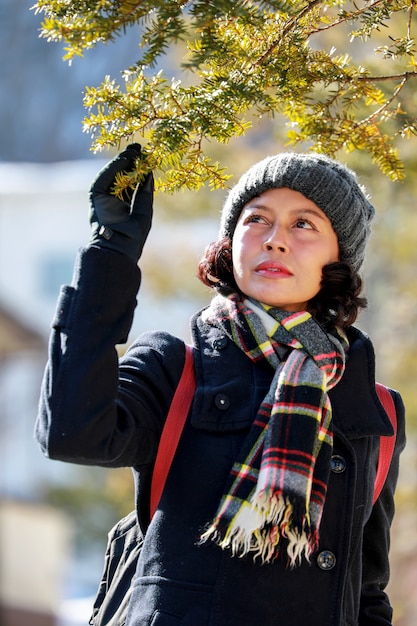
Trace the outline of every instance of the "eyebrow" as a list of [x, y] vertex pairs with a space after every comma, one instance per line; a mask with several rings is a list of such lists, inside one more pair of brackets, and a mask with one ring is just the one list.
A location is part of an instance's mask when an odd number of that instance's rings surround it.
[[[310, 207], [301, 207], [295, 208], [290, 210], [290, 213], [294, 215], [305, 214], [310, 214], [317, 217], [322, 220], [325, 221], [329, 220], [328, 216], [323, 212], [322, 212]], [[273, 212], [273, 208], [260, 202], [256, 202], [256, 198], [253, 203], [249, 202], [246, 207], [248, 209], [260, 209], [265, 210], [269, 212]]]

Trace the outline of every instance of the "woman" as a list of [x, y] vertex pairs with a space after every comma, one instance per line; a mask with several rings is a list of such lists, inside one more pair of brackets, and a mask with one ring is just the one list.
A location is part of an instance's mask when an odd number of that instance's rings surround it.
[[399, 423], [396, 447], [386, 483], [376, 503], [372, 503], [380, 436], [392, 434], [392, 428], [375, 391], [373, 347], [369, 339], [352, 325], [364, 304], [359, 276], [374, 210], [353, 173], [344, 166], [321, 155], [285, 153], [265, 159], [248, 170], [228, 195], [222, 213], [219, 240], [208, 247], [199, 267], [199, 278], [217, 292], [209, 307], [195, 315], [191, 323], [197, 389], [157, 512], [149, 525], [149, 484], [161, 430], [184, 364], [184, 342], [163, 331], [141, 334], [119, 365], [114, 345], [127, 340], [141, 277], [137, 264], [151, 224], [153, 187], [151, 174], [131, 198], [121, 201], [110, 192], [116, 173], [131, 169], [141, 147], [134, 143], [99, 174], [90, 192], [92, 235], [90, 245], [79, 254], [72, 286], [63, 288], [54, 322], [36, 432], [41, 447], [51, 459], [110, 467], [131, 466], [135, 470], [138, 518], [146, 533], [129, 608], [127, 626], [284, 626], [391, 625], [392, 611], [385, 589], [389, 576], [388, 550], [399, 455], [404, 445], [404, 411], [399, 395], [393, 391]]

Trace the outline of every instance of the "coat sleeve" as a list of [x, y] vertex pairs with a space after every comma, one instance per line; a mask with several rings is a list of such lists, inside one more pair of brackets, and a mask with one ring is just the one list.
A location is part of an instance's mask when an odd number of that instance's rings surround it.
[[399, 473], [399, 457], [405, 445], [405, 415], [404, 406], [399, 394], [395, 392], [394, 397], [397, 415], [397, 434], [396, 443], [390, 468], [385, 484], [378, 499], [373, 507], [371, 515], [365, 527], [363, 541], [363, 568], [359, 623], [360, 626], [387, 626], [392, 624], [392, 609], [385, 590], [389, 580], [390, 571], [389, 564], [390, 530], [395, 510], [394, 495]]
[[141, 337], [120, 364], [116, 345], [126, 342], [131, 325], [136, 304], [136, 296], [140, 283], [140, 272], [136, 265], [124, 255], [112, 251], [91, 247], [81, 251], [76, 263], [72, 285], [62, 288], [50, 336], [48, 360], [41, 388], [38, 416], [35, 427], [35, 436], [44, 454], [50, 458], [74, 463], [112, 467], [133, 466], [152, 462], [155, 456], [162, 426], [180, 374], [184, 358], [184, 343], [166, 334], [149, 333]]

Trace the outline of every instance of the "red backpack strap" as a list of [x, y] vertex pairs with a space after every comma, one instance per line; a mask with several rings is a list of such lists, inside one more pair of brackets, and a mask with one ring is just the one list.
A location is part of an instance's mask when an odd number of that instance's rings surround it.
[[394, 402], [390, 392], [385, 386], [380, 383], [376, 383], [376, 389], [380, 400], [391, 421], [394, 431], [393, 436], [380, 436], [380, 446], [377, 471], [374, 488], [374, 492], [373, 505], [376, 502], [384, 485], [389, 469], [396, 441], [397, 423], [397, 417]]
[[191, 346], [186, 345], [184, 368], [170, 407], [160, 440], [152, 478], [151, 489], [150, 514], [152, 519], [155, 512], [164, 488], [165, 483], [180, 437], [189, 411], [194, 394], [196, 384], [193, 363], [193, 354]]

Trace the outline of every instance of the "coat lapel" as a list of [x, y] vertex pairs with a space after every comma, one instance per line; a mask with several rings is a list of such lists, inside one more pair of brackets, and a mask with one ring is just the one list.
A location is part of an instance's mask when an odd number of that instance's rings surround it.
[[375, 356], [372, 344], [368, 337], [356, 328], [350, 328], [348, 335], [350, 344], [345, 371], [341, 381], [329, 394], [332, 403], [334, 426], [351, 439], [370, 435], [381, 436], [389, 436], [393, 434], [393, 429], [390, 421], [377, 395], [375, 387]]

